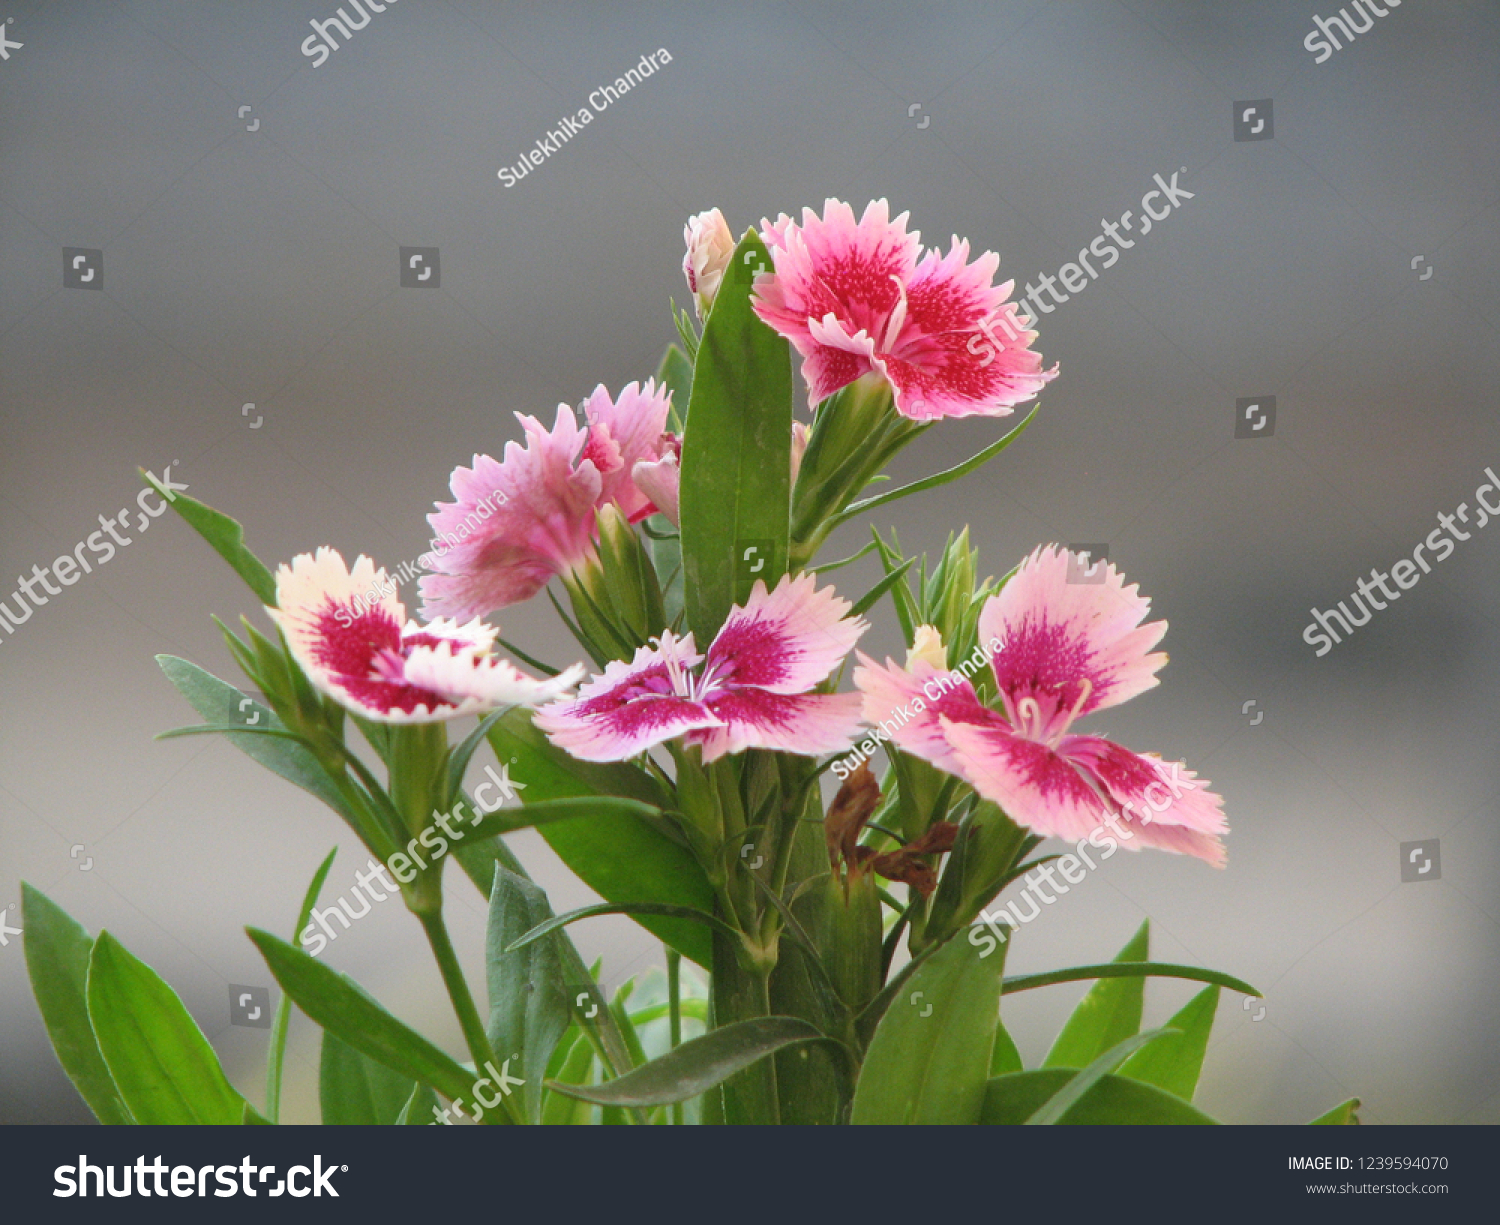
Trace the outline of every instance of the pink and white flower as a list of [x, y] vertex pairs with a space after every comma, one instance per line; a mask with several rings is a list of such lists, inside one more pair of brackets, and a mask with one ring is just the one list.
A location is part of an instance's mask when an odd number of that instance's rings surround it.
[[527, 444], [507, 443], [502, 461], [476, 454], [471, 467], [457, 467], [449, 482], [455, 501], [441, 504], [427, 517], [434, 534], [434, 547], [428, 558], [432, 573], [420, 578], [424, 616], [470, 619], [530, 598], [556, 576], [576, 573], [595, 558], [596, 511], [611, 502], [633, 523], [659, 509], [633, 477], [638, 466], [657, 464], [677, 450], [677, 440], [665, 429], [671, 405], [670, 392], [648, 380], [643, 386], [632, 382], [614, 399], [601, 384], [582, 405], [586, 423], [581, 428], [572, 409], [560, 404], [554, 427], [549, 431], [535, 418], [517, 413]]
[[809, 693], [830, 675], [868, 626], [864, 619], [847, 617], [851, 605], [828, 588], [815, 589], [815, 575], [785, 576], [772, 592], [758, 581], [744, 607], [735, 606], [705, 656], [697, 651], [691, 634], [680, 639], [667, 631], [651, 646], [639, 648], [631, 661], [611, 661], [603, 674], [583, 683], [576, 698], [558, 701], [536, 712], [533, 720], [558, 746], [587, 761], [622, 761], [679, 735], [702, 747], [704, 762], [754, 747], [815, 756], [848, 748], [860, 724], [860, 695]]
[[530, 677], [502, 658], [490, 654], [499, 630], [476, 620], [464, 625], [440, 619], [424, 626], [408, 619], [387, 573], [362, 554], [350, 569], [339, 552], [324, 546], [314, 554], [302, 554], [277, 571], [277, 607], [266, 610], [281, 629], [292, 654], [316, 688], [361, 716], [384, 723], [416, 723], [444, 720], [513, 705], [535, 705], [570, 691], [583, 674], [579, 664], [546, 681]]
[[1050, 545], [1032, 553], [1000, 592], [986, 602], [977, 624], [981, 643], [1002, 642], [991, 662], [1002, 710], [986, 708], [965, 676], [935, 666], [931, 650], [916, 651], [905, 669], [888, 660], [884, 668], [863, 655], [854, 680], [864, 695], [865, 719], [890, 726], [896, 711], [905, 712], [891, 737], [897, 746], [963, 779], [1017, 822], [1042, 835], [1077, 841], [1107, 827], [1126, 848], [1152, 847], [1197, 856], [1218, 867], [1225, 863], [1222, 799], [1190, 771], [1095, 736], [1072, 733], [1074, 720], [1153, 688], [1167, 655], [1152, 651], [1167, 630], [1165, 621], [1142, 624], [1150, 603], [1107, 562], [1102, 583], [1068, 583], [1069, 554]]
[[710, 310], [736, 246], [733, 235], [721, 211], [716, 208], [692, 216], [684, 227], [685, 252], [683, 271], [700, 320], [704, 319]]
[[1008, 300], [1015, 282], [993, 286], [999, 256], [987, 251], [970, 264], [968, 242], [955, 237], [946, 256], [935, 248], [922, 255], [918, 232], [906, 232], [907, 213], [891, 220], [887, 200], [871, 201], [857, 223], [849, 204], [829, 198], [821, 218], [807, 208], [799, 225], [784, 214], [774, 223], [762, 220], [762, 237], [772, 256], [775, 270], [756, 277], [752, 302], [759, 317], [791, 342], [803, 358], [802, 371], [814, 405], [861, 376], [875, 375], [891, 383], [898, 412], [915, 420], [977, 415], [1002, 417], [1036, 394], [1057, 372], [1042, 370], [1041, 356], [1029, 348], [1036, 335], [1016, 322], [1016, 305]]

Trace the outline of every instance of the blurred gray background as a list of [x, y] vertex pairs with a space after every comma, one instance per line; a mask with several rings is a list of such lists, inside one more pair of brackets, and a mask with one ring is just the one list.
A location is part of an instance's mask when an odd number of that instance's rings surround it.
[[[453, 466], [519, 435], [512, 411], [540, 414], [651, 373], [668, 340], [687, 215], [719, 205], [735, 229], [836, 196], [856, 205], [884, 195], [932, 243], [963, 234], [1022, 282], [1055, 271], [1164, 176], [1195, 194], [1040, 326], [1039, 350], [1063, 368], [1028, 435], [976, 478], [882, 514], [909, 549], [935, 549], [965, 521], [995, 574], [1040, 542], [1101, 542], [1171, 624], [1161, 688], [1090, 723], [1133, 747], [1187, 760], [1224, 794], [1232, 828], [1226, 872], [1167, 854], [1118, 855], [1022, 933], [1010, 956], [1019, 971], [1109, 958], [1148, 914], [1159, 957], [1225, 968], [1265, 990], [1264, 1013], [1226, 992], [1199, 1101], [1229, 1122], [1300, 1122], [1355, 1094], [1369, 1122], [1500, 1122], [1500, 765], [1495, 754], [1500, 529], [1478, 531], [1433, 573], [1322, 659], [1301, 639], [1310, 611], [1347, 599], [1358, 577], [1407, 555], [1499, 465], [1500, 11], [1481, 0], [1407, 0], [1319, 65], [1305, 46], [1315, 4], [1149, 0], [955, 4], [530, 5], [431, 0], [394, 1], [317, 67], [298, 48], [335, 2], [15, 1], [0, 88], [0, 598], [134, 500], [142, 464], [243, 521], [249, 542], [271, 565], [324, 543], [396, 566], [425, 550], [425, 516]], [[170, 514], [0, 640], [0, 904], [15, 927], [25, 877], [95, 930], [108, 927], [179, 990], [241, 1086], [258, 1101], [268, 1031], [230, 1025], [227, 984], [271, 984], [242, 926], [287, 929], [317, 861], [341, 845], [325, 897], [344, 893], [366, 858], [333, 815], [218, 740], [152, 741], [155, 732], [196, 720], [152, 660], [167, 651], [236, 676], [209, 615], [262, 617], [238, 580]], [[338, 939], [324, 957], [456, 1052], [459, 1039], [416, 922], [391, 902]], [[0, 1122], [66, 1121], [88, 1117], [47, 1047], [14, 934], [0, 951]], [[512, 188], [496, 176], [597, 89], [662, 47], [673, 59]], [[623, 918], [573, 929], [611, 985], [660, 963], [656, 943]], [[1033, 991], [1004, 1014], [1027, 1059], [1038, 1059], [1083, 987]], [[938, 426], [898, 461], [905, 479], [957, 461], [998, 435], [998, 422]], [[287, 1118], [316, 1120], [316, 1029], [294, 1020]], [[575, 658], [544, 600], [503, 616], [504, 633], [546, 659]], [[561, 911], [591, 898], [535, 836], [514, 841]], [[482, 899], [450, 874], [456, 939], [481, 990]], [[439, 247], [440, 288], [400, 288], [398, 247]], [[63, 247], [103, 251], [102, 291], [63, 287]], [[1440, 839], [1440, 879], [1401, 883], [1401, 842]], [[1236, 400], [1273, 396], [1274, 434], [1235, 439]], [[1236, 104], [1272, 100], [1272, 139], [1235, 141]], [[1193, 989], [1153, 982], [1147, 1020], [1166, 1019]], [[899, 634], [886, 604], [864, 648], [895, 652]], [[839, 586], [861, 591], [875, 572], [853, 568]], [[825, 556], [859, 547], [852, 528]]]

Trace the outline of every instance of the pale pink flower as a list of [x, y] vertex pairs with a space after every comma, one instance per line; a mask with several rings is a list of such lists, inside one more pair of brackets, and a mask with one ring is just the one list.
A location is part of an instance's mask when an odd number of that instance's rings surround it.
[[865, 720], [887, 727], [896, 746], [961, 778], [1024, 827], [1074, 842], [1103, 828], [1130, 850], [1146, 846], [1197, 856], [1218, 867], [1224, 864], [1222, 799], [1190, 771], [1095, 736], [1072, 733], [1074, 720], [1153, 688], [1167, 655], [1152, 651], [1166, 631], [1166, 622], [1142, 623], [1150, 603], [1107, 562], [1102, 583], [1068, 583], [1069, 554], [1051, 545], [1034, 551], [1000, 592], [987, 601], [977, 622], [980, 644], [1003, 643], [991, 661], [1002, 711], [983, 706], [966, 676], [934, 666], [929, 637], [904, 669], [888, 660], [884, 668], [862, 655], [854, 680], [864, 694]]
[[433, 551], [425, 558], [433, 572], [420, 578], [424, 616], [477, 617], [532, 597], [555, 576], [575, 573], [595, 558], [596, 510], [611, 502], [633, 523], [658, 509], [632, 478], [637, 464], [657, 462], [676, 447], [676, 439], [665, 430], [671, 393], [649, 381], [643, 387], [632, 382], [613, 400], [601, 384], [583, 404], [584, 427], [566, 405], [559, 406], [555, 425], [550, 432], [537, 419], [517, 413], [527, 444], [507, 443], [503, 461], [476, 454], [471, 468], [457, 467], [449, 480], [455, 502], [439, 504], [428, 520], [434, 534]]
[[[674, 436], [668, 435], [669, 442], [660, 460], [638, 462], [633, 466], [632, 475], [636, 486], [674, 526], [680, 526], [679, 494], [680, 490], [680, 462], [681, 444]], [[795, 486], [810, 434], [810, 426], [801, 422], [793, 422], [790, 455], [790, 484]]]
[[705, 319], [710, 310], [736, 246], [733, 235], [720, 210], [716, 208], [692, 216], [684, 227], [684, 239], [686, 246], [683, 269], [688, 286], [693, 295], [699, 320]]
[[638, 490], [675, 526], [680, 526], [679, 500], [681, 443], [674, 435], [667, 435], [668, 442], [659, 459], [637, 461], [632, 468], [632, 477]]
[[735, 606], [705, 656], [696, 650], [691, 633], [682, 639], [665, 632], [654, 646], [638, 648], [632, 661], [611, 661], [603, 674], [584, 683], [575, 699], [561, 700], [535, 712], [534, 721], [558, 745], [577, 757], [593, 761], [623, 761], [678, 735], [702, 746], [704, 762], [753, 747], [814, 756], [847, 748], [860, 724], [860, 695], [808, 692], [828, 677], [868, 626], [864, 620], [845, 616], [852, 606], [828, 588], [816, 589], [814, 575], [785, 576], [771, 593], [758, 581], [744, 607]]
[[281, 566], [277, 573], [277, 607], [266, 610], [281, 629], [292, 654], [315, 687], [355, 713], [384, 723], [416, 723], [450, 719], [512, 705], [536, 705], [571, 690], [583, 673], [579, 664], [552, 679], [540, 680], [520, 672], [513, 664], [490, 653], [499, 631], [476, 620], [464, 625], [440, 619], [424, 626], [409, 620], [387, 573], [361, 554], [351, 571], [338, 551], [324, 547]]
[[999, 256], [987, 251], [970, 264], [968, 242], [955, 237], [946, 256], [934, 249], [922, 254], [918, 234], [906, 230], [907, 213], [891, 220], [887, 200], [871, 201], [857, 223], [849, 204], [829, 198], [821, 218], [806, 208], [800, 226], [784, 214], [774, 223], [762, 221], [762, 237], [772, 256], [775, 270], [756, 276], [752, 302], [759, 317], [791, 342], [803, 358], [802, 371], [814, 405], [861, 376], [874, 374], [891, 383], [897, 411], [915, 420], [976, 415], [1003, 416], [1036, 394], [1057, 371], [1042, 371], [1041, 356], [1029, 348], [1036, 335], [1015, 322], [1016, 305], [1008, 301], [1014, 282], [993, 286]]

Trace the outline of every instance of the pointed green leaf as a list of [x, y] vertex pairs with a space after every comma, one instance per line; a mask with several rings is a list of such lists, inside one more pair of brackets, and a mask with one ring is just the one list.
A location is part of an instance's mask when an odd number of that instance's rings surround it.
[[[1211, 1125], [1217, 1122], [1182, 1100], [1159, 1089], [1116, 1075], [1106, 1075], [1068, 1111], [1060, 1122], [1064, 1125], [1111, 1124], [1164, 1125]], [[987, 1087], [981, 1122], [987, 1125], [1015, 1125], [1024, 1123], [1067, 1085], [1076, 1073], [1068, 1069], [1048, 1069], [1015, 1073], [992, 1079]]]
[[1004, 994], [1011, 994], [1065, 982], [1127, 978], [1166, 977], [1216, 984], [1255, 998], [1260, 998], [1261, 993], [1245, 982], [1225, 973], [1204, 968], [1170, 963], [1147, 962], [1097, 964], [1010, 978], [1004, 981]]
[[149, 967], [129, 953], [106, 930], [95, 941], [88, 972], [87, 993], [90, 1022], [115, 1085], [135, 1120], [142, 1124], [194, 1124], [241, 1125], [246, 1101], [232, 1088], [214, 1052], [175, 992]]
[[1059, 1123], [1078, 1102], [1106, 1076], [1113, 1072], [1132, 1054], [1171, 1031], [1159, 1029], [1132, 1035], [1102, 1053], [1085, 1068], [1075, 1074], [1063, 1088], [1026, 1120], [1029, 1125], [1049, 1125]]
[[[279, 1122], [282, 1069], [290, 1019], [291, 999], [283, 992], [277, 1006], [272, 1028], [272, 1036], [267, 1063], [267, 1115], [271, 1123]], [[295, 941], [307, 924], [338, 850], [336, 845], [319, 865], [305, 893], [292, 934]]]
[[470, 1096], [474, 1077], [450, 1057], [384, 1010], [353, 983], [298, 948], [260, 929], [247, 928], [247, 934], [262, 954], [281, 987], [313, 1021], [342, 1038], [347, 1044], [393, 1071], [433, 1087], [451, 1100]]
[[722, 625], [731, 605], [745, 601], [757, 577], [771, 588], [786, 570], [790, 507], [790, 457], [792, 414], [792, 375], [789, 343], [753, 314], [749, 293], [756, 271], [770, 268], [772, 261], [758, 235], [748, 230], [734, 252], [706, 324], [696, 360], [681, 463], [680, 511], [688, 625], [707, 644]]
[[1187, 1101], [1193, 1098], [1201, 1071], [1218, 1002], [1220, 987], [1210, 986], [1195, 996], [1167, 1022], [1167, 1028], [1179, 1030], [1178, 1034], [1165, 1036], [1131, 1056], [1118, 1070], [1121, 1076], [1154, 1085]]
[[[548, 1080], [570, 1085], [586, 1085], [590, 1083], [590, 1073], [594, 1063], [594, 1050], [581, 1032], [575, 1029], [570, 1037], [563, 1038], [556, 1053], [562, 1057], [550, 1071]], [[590, 1120], [594, 1109], [591, 1104], [580, 1102], [549, 1089], [545, 1095], [541, 1121], [545, 1125], [587, 1124]]]
[[741, 935], [739, 931], [714, 915], [688, 907], [657, 903], [602, 903], [577, 909], [559, 916], [549, 917], [514, 940], [506, 951], [523, 949], [535, 941], [581, 919], [610, 914], [672, 916], [698, 923], [717, 930], [734, 940], [739, 941]]
[[478, 823], [470, 826], [474, 835], [483, 838], [515, 832], [522, 829], [537, 828], [553, 822], [581, 817], [596, 817], [613, 814], [660, 819], [664, 815], [660, 809], [637, 800], [612, 796], [582, 796], [529, 802], [519, 807], [500, 809], [485, 815]]
[[1328, 1112], [1311, 1121], [1311, 1125], [1359, 1125], [1360, 1121], [1356, 1113], [1361, 1104], [1360, 1099], [1356, 1098], [1351, 1098]]
[[412, 1092], [395, 1120], [395, 1125], [426, 1125], [434, 1122], [439, 1100], [431, 1087], [418, 1084], [414, 1086]]
[[[1143, 1008], [1144, 978], [1133, 976], [1128, 978], [1100, 979], [1086, 994], [1059, 1034], [1043, 1063], [1044, 1068], [1058, 1067], [1085, 1068], [1101, 1054], [1139, 1031]], [[1147, 920], [1115, 959], [1116, 963], [1148, 961], [1149, 925]]]
[[1022, 420], [1001, 438], [959, 465], [915, 482], [853, 504], [835, 518], [834, 525], [839, 525], [874, 509], [919, 492], [939, 487], [958, 479], [982, 466], [1014, 442], [1032, 421], [1040, 406], [1035, 404]]
[[323, 1125], [393, 1125], [418, 1087], [411, 1078], [391, 1070], [349, 1046], [326, 1029], [322, 1037], [319, 1090]]
[[511, 943], [553, 915], [544, 892], [530, 881], [497, 866], [489, 909], [486, 950], [490, 1012], [487, 1030], [491, 1047], [500, 1058], [518, 1058], [523, 1073], [526, 1116], [531, 1122], [539, 1122], [544, 1078], [557, 1044], [570, 1025], [571, 1012], [556, 940], [544, 937], [512, 951]]
[[619, 1078], [593, 1088], [554, 1081], [548, 1087], [560, 1094], [601, 1105], [646, 1107], [679, 1102], [698, 1095], [779, 1050], [796, 1044], [826, 1039], [816, 1027], [796, 1017], [766, 1017], [731, 1024], [690, 1041]]
[[[693, 380], [693, 364], [683, 349], [670, 343], [663, 356], [655, 375], [657, 384], [665, 387], [672, 393], [672, 414], [680, 422], [688, 407]], [[672, 427], [680, 431], [680, 424]]]
[[1005, 946], [998, 946], [998, 955], [982, 956], [969, 939], [957, 935], [932, 953], [903, 986], [880, 1020], [866, 1053], [855, 1090], [851, 1120], [855, 1124], [973, 1124], [979, 1121], [994, 1047]]
[[997, 1022], [990, 1066], [990, 1074], [992, 1078], [1022, 1071], [1024, 1066], [1021, 1056], [1011, 1037], [1002, 1022]]
[[[308, 748], [295, 740], [245, 731], [225, 731], [224, 738], [263, 766], [317, 797], [357, 829], [358, 823], [327, 771]], [[164, 673], [205, 720], [212, 724], [222, 724], [230, 711], [243, 711], [246, 718], [270, 730], [284, 732], [288, 730], [271, 710], [243, 694], [240, 690], [185, 659], [163, 654], [156, 658]]]
[[165, 497], [182, 518], [207, 541], [247, 584], [262, 604], [274, 606], [276, 602], [276, 584], [272, 572], [243, 544], [243, 529], [237, 521], [182, 493], [167, 494], [144, 470], [139, 470], [143, 480]]
[[[541, 825], [538, 831], [564, 862], [596, 893], [613, 903], [668, 903], [711, 912], [716, 904], [712, 886], [688, 848], [642, 816], [602, 808], [588, 814]], [[489, 731], [489, 740], [498, 759], [511, 766], [511, 777], [526, 787], [520, 796], [526, 804], [569, 798], [600, 796], [627, 797], [664, 810], [669, 802], [658, 782], [633, 765], [582, 762], [552, 745], [532, 723], [529, 711], [512, 710]], [[711, 964], [711, 944], [702, 926], [675, 918], [644, 915], [640, 925], [704, 968]]]
[[26, 882], [22, 882], [23, 941], [28, 973], [38, 1007], [60, 1064], [100, 1123], [118, 1125], [134, 1122], [112, 1079], [90, 1025], [86, 993], [89, 962], [94, 942], [87, 931], [49, 898]]

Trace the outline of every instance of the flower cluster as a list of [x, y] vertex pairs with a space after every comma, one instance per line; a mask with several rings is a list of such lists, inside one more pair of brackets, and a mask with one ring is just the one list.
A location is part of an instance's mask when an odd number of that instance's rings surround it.
[[[1099, 737], [1073, 732], [1075, 720], [1152, 688], [1166, 656], [1154, 651], [1166, 623], [1143, 623], [1150, 604], [1110, 565], [1101, 584], [1067, 583], [1068, 555], [1053, 545], [1036, 550], [979, 612], [976, 629], [998, 693], [999, 710], [981, 703], [969, 670], [946, 674], [946, 645], [934, 625], [919, 626], [905, 666], [861, 656], [853, 693], [826, 689], [868, 624], [811, 573], [789, 574], [735, 606], [705, 652], [673, 626], [661, 627], [628, 658], [612, 658], [574, 694], [582, 667], [539, 681], [491, 654], [498, 632], [478, 618], [536, 595], [554, 576], [574, 580], [597, 560], [604, 509], [629, 526], [657, 513], [677, 525], [682, 442], [668, 427], [671, 393], [649, 380], [611, 396], [601, 384], [575, 412], [560, 405], [553, 428], [517, 413], [526, 443], [507, 443], [500, 461], [483, 454], [451, 475], [452, 502], [438, 504], [429, 526], [448, 546], [420, 582], [426, 625], [407, 620], [393, 590], [372, 605], [364, 593], [384, 590], [383, 574], [362, 556], [351, 571], [332, 549], [298, 557], [278, 574], [276, 618], [293, 654], [319, 689], [368, 718], [390, 722], [436, 721], [512, 704], [538, 706], [534, 721], [558, 747], [585, 761], [628, 761], [668, 741], [696, 747], [704, 764], [753, 748], [814, 757], [845, 751], [871, 725], [897, 749], [947, 772], [1037, 834], [1078, 840], [1123, 812], [1140, 825], [1139, 843], [1223, 864], [1221, 800], [1190, 774]], [[970, 262], [967, 241], [928, 253], [881, 199], [870, 204], [857, 222], [849, 205], [829, 199], [822, 213], [761, 224], [775, 267], [755, 278], [750, 307], [802, 354], [804, 378], [815, 406], [858, 378], [886, 380], [896, 411], [910, 418], [1006, 414], [1050, 380], [1027, 332], [981, 358], [967, 341], [983, 323], [1010, 309], [1011, 283], [992, 284], [999, 259], [989, 252]], [[736, 247], [723, 214], [713, 209], [688, 221], [684, 273], [701, 318], [709, 317]], [[900, 870], [930, 892], [929, 855], [952, 845], [948, 829], [899, 853]], [[862, 820], [844, 827], [842, 855], [852, 866], [871, 858], [853, 845]], [[793, 483], [809, 442], [809, 427], [798, 422], [791, 447]]]

